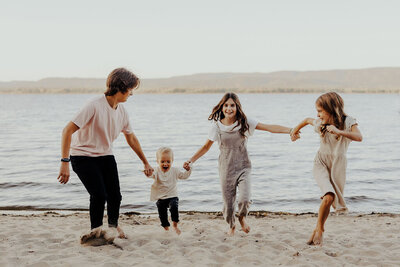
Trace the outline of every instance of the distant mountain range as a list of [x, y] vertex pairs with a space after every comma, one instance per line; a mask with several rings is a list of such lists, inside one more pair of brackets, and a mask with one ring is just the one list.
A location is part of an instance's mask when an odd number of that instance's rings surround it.
[[[400, 67], [386, 67], [384, 68], [377, 68], [346, 70], [304, 71], [283, 71], [267, 73], [206, 73], [155, 79], [142, 79], [139, 93], [220, 93], [230, 91], [241, 93], [319, 93], [334, 90], [339, 92], [360, 93], [400, 93]], [[22, 81], [0, 82], [0, 93], [97, 93], [105, 91], [105, 79], [87, 78], [47, 78], [37, 81]]]

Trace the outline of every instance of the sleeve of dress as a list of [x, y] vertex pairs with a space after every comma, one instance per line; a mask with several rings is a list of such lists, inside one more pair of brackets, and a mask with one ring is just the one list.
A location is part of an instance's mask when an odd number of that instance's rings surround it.
[[212, 141], [217, 141], [218, 139], [218, 137], [217, 126], [215, 122], [213, 122], [210, 127], [208, 135], [208, 139]]
[[75, 124], [80, 128], [81, 128], [84, 126], [91, 120], [95, 113], [95, 108], [94, 104], [90, 102], [83, 107], [82, 108], [73, 118], [71, 121]]
[[321, 119], [317, 118], [318, 119], [314, 119], [314, 125], [313, 123], [314, 129], [315, 132], [320, 133], [321, 121], [322, 123]]
[[345, 122], [345, 126], [346, 130], [349, 130], [350, 131], [352, 126], [354, 125], [358, 125], [357, 120], [355, 118], [348, 116], [347, 115]]

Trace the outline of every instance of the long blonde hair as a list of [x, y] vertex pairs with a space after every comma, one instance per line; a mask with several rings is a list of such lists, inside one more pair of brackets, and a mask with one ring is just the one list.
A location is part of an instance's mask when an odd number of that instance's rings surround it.
[[[345, 120], [347, 115], [344, 111], [344, 104], [343, 100], [341, 96], [335, 92], [328, 92], [318, 97], [316, 101], [316, 105], [320, 107], [325, 111], [331, 115], [333, 120], [333, 125], [340, 130], [344, 130], [345, 126]], [[327, 124], [321, 124], [320, 131], [322, 137], [324, 137], [326, 133], [327, 129], [326, 130]]]

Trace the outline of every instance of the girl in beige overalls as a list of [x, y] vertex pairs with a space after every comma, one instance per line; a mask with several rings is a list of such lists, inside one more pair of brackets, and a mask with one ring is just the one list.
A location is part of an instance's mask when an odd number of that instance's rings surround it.
[[307, 118], [294, 128], [292, 132], [293, 137], [305, 126], [309, 124], [314, 125], [315, 131], [320, 134], [320, 147], [314, 160], [313, 175], [317, 182], [322, 194], [317, 224], [307, 244], [314, 245], [322, 244], [322, 240], [324, 229], [324, 225], [329, 214], [331, 205], [338, 212], [347, 212], [347, 209], [343, 194], [346, 177], [346, 165], [347, 163], [346, 154], [348, 146], [351, 141], [362, 141], [362, 135], [357, 127], [357, 123], [355, 119], [345, 114], [343, 110], [344, 106], [342, 98], [336, 92], [332, 92], [321, 95], [316, 101], [317, 119]]
[[[257, 122], [247, 118], [242, 109], [238, 96], [233, 93], [226, 93], [217, 105], [213, 109], [211, 114], [208, 119], [214, 121], [207, 142], [184, 164], [184, 168], [193, 163], [207, 152], [215, 141], [219, 142], [220, 151], [219, 162], [219, 174], [221, 182], [223, 200], [224, 202], [223, 214], [226, 221], [230, 226], [229, 234], [233, 235], [235, 231], [235, 213], [236, 192], [238, 187], [240, 193], [238, 198], [239, 216], [239, 221], [244, 232], [248, 233], [250, 229], [245, 220], [249, 208], [250, 200], [250, 183], [251, 163], [248, 156], [246, 145], [247, 137], [253, 134], [254, 129], [268, 131], [272, 133], [291, 133], [291, 128], [278, 125], [269, 125]], [[293, 139], [296, 139], [296, 135], [293, 135]]]

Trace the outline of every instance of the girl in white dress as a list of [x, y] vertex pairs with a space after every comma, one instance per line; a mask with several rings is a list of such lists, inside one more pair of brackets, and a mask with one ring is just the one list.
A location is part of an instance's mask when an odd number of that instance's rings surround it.
[[346, 177], [346, 167], [347, 163], [346, 154], [348, 146], [351, 141], [362, 141], [362, 136], [357, 126], [358, 125], [355, 119], [345, 114], [343, 100], [336, 92], [330, 92], [320, 96], [316, 101], [317, 119], [309, 118], [304, 119], [299, 125], [294, 128], [291, 134], [294, 136], [299, 133], [300, 129], [309, 124], [314, 126], [315, 131], [320, 134], [320, 147], [314, 160], [313, 175], [322, 193], [321, 197], [322, 201], [320, 205], [317, 224], [307, 244], [314, 245], [322, 244], [324, 225], [328, 217], [331, 205], [338, 212], [347, 212], [347, 209], [343, 194]]

